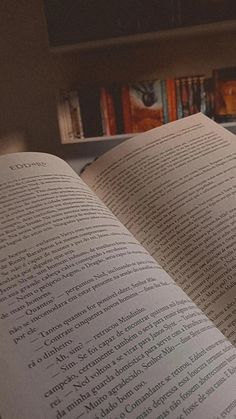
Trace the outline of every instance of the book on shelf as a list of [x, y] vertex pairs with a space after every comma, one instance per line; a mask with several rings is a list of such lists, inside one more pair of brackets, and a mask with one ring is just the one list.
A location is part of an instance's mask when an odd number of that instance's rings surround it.
[[103, 125], [103, 135], [110, 136], [124, 133], [123, 115], [122, 102], [122, 95], [120, 86], [115, 84], [101, 86], [100, 91], [101, 104], [100, 102]]
[[178, 5], [179, 21], [179, 26], [186, 26], [206, 24], [221, 21], [225, 21], [235, 19], [236, 15], [236, 4], [234, 0], [191, 0], [193, 1], [185, 0], [175, 0]]
[[137, 18], [137, 33], [144, 33], [160, 31], [177, 27], [179, 24], [178, 1], [174, 0], [160, 0], [158, 1], [154, 0], [150, 0], [147, 2], [144, 0], [134, 2], [135, 6]]
[[190, 106], [189, 97], [189, 88], [188, 81], [186, 77], [182, 77], [181, 79], [180, 77], [180, 90], [181, 94], [182, 112], [182, 117], [185, 117], [190, 115], [190, 109], [189, 104]]
[[126, 127], [126, 133], [134, 133], [143, 132], [163, 124], [163, 106], [161, 82], [160, 80], [151, 80], [147, 81], [139, 81], [129, 84], [125, 89], [125, 96], [123, 103], [124, 121], [128, 120]]
[[60, 135], [62, 144], [67, 143], [73, 142], [76, 137], [76, 133], [73, 128], [71, 111], [71, 107], [69, 103], [69, 92], [65, 91], [66, 90], [61, 90], [59, 93], [57, 100], [57, 112], [59, 127]]
[[236, 414], [236, 358], [235, 261], [236, 241], [235, 166], [233, 158], [236, 147], [235, 136], [202, 114], [196, 114], [138, 135], [106, 153], [86, 168], [80, 178], [62, 159], [43, 153], [16, 153], [0, 157], [1, 220], [0, 293], [0, 371], [1, 377], [0, 414], [3, 419], [80, 418], [197, 418], [234, 418]]
[[50, 45], [52, 46], [70, 45], [110, 39], [121, 37], [126, 37], [139, 34], [174, 28], [180, 24], [179, 18], [180, 16], [178, 0], [141, 0], [119, 0], [100, 0], [99, 2], [83, 0], [62, 0], [58, 1], [52, 0], [44, 0], [44, 5]]
[[213, 113], [212, 106], [213, 108], [212, 89], [210, 79], [202, 75], [196, 75], [194, 76], [189, 76], [177, 78], [175, 82], [176, 101], [177, 113], [178, 118], [185, 117], [200, 112], [212, 118]]
[[78, 92], [75, 90], [71, 91], [69, 91], [68, 94], [69, 110], [71, 119], [73, 135], [76, 138], [84, 138], [83, 125], [82, 117], [81, 112], [81, 108], [79, 100]]
[[57, 104], [59, 127], [62, 144], [68, 143], [85, 142], [87, 138], [94, 137], [111, 136], [124, 133], [123, 114], [121, 94], [121, 88], [115, 85], [98, 86], [92, 85], [72, 90], [60, 90]]
[[131, 112], [130, 93], [130, 89], [128, 84], [126, 84], [121, 86], [121, 91], [122, 111], [123, 123], [124, 129], [124, 133], [128, 134], [131, 133], [132, 133], [132, 125]]
[[115, 135], [116, 133], [116, 125], [114, 117], [114, 110], [113, 106], [111, 109], [109, 98], [107, 94], [107, 90], [103, 87], [101, 87], [100, 94], [100, 99], [101, 117], [102, 121], [103, 133], [105, 135]]
[[82, 118], [80, 101], [77, 90], [66, 90], [64, 89], [59, 91], [58, 99], [57, 104], [57, 112], [58, 118], [59, 128], [61, 139], [62, 144], [72, 143], [76, 141], [80, 141], [84, 139], [84, 123]]
[[103, 118], [101, 108], [101, 90], [100, 86], [94, 85], [88, 85], [81, 87], [77, 90], [79, 99], [81, 113], [84, 133], [84, 138], [91, 137], [95, 137], [104, 135], [104, 131]]
[[138, 81], [130, 83], [115, 83], [100, 85], [88, 85], [76, 90], [62, 91], [58, 106], [59, 125], [61, 134], [62, 143], [84, 142], [88, 138], [111, 137], [115, 135], [143, 132], [166, 123], [200, 112], [213, 118], [214, 99], [212, 79], [201, 75], [196, 75], [177, 78], [175, 79]]
[[179, 119], [183, 118], [183, 110], [182, 106], [181, 91], [180, 80], [181, 79], [177, 78], [175, 80], [176, 99], [177, 117], [177, 119]]
[[236, 18], [236, 5], [235, 0], [151, 0], [108, 0], [93, 1], [81, 0], [44, 0], [45, 15], [48, 29], [49, 43], [51, 47], [81, 45], [95, 43], [95, 45], [103, 45], [108, 40], [113, 40], [118, 37], [121, 42], [123, 37], [127, 38], [131, 36], [146, 34], [154, 34], [160, 31], [168, 30], [181, 27], [206, 24], [221, 21], [231, 20]]
[[213, 73], [214, 90], [215, 102], [214, 100], [215, 107], [214, 112], [215, 120], [219, 122], [227, 122], [236, 121], [236, 67], [231, 67], [229, 68], [215, 69]]
[[164, 92], [163, 97], [165, 96], [167, 97], [167, 101], [168, 117], [167, 122], [171, 122], [176, 120], [177, 118], [177, 101], [176, 94], [175, 83], [174, 79], [167, 79], [166, 82], [166, 95]]
[[163, 114], [163, 122], [166, 123], [174, 121], [177, 119], [177, 97], [175, 80], [173, 79], [169, 79], [165, 80], [161, 80], [161, 94], [162, 98]]
[[167, 80], [160, 80], [161, 91], [162, 103], [162, 104], [163, 124], [170, 122], [169, 120], [170, 114], [170, 102], [168, 97], [167, 86]]

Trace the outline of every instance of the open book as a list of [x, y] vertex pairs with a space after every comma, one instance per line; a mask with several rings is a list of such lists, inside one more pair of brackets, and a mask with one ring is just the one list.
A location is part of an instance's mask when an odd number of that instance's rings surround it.
[[65, 162], [54, 156], [38, 153], [18, 153], [0, 157], [0, 216], [2, 229], [0, 247], [0, 415], [2, 419], [85, 418], [156, 418], [195, 418], [236, 418], [236, 265], [235, 258], [236, 240], [235, 169], [236, 137], [200, 113], [139, 135], [108, 152], [84, 171], [81, 179]]

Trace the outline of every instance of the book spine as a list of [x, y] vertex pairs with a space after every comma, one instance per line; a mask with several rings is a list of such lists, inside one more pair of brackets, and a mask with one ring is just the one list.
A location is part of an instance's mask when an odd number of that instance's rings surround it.
[[79, 100], [78, 93], [76, 90], [72, 90], [74, 91], [69, 91], [68, 96], [70, 110], [72, 126], [73, 134], [74, 137], [78, 139], [80, 138], [84, 138], [83, 127], [82, 118], [81, 113]]
[[163, 123], [167, 123], [170, 122], [169, 115], [169, 105], [168, 101], [167, 86], [167, 82], [166, 80], [162, 80], [160, 81], [161, 85], [161, 93], [162, 97], [163, 111]]
[[169, 122], [175, 121], [177, 118], [177, 106], [176, 89], [176, 85], [175, 80], [171, 79], [168, 79], [167, 82], [167, 89], [168, 107], [168, 114]]
[[131, 111], [130, 94], [130, 90], [128, 85], [124, 86], [122, 86], [122, 106], [123, 114], [124, 128], [124, 132], [127, 133], [132, 133], [133, 131], [132, 116]]
[[178, 77], [176, 80], [175, 78], [176, 92], [176, 98], [177, 114], [177, 118], [180, 119], [183, 117], [183, 110], [181, 96], [180, 80]]
[[182, 77], [180, 80], [181, 96], [182, 107], [183, 113], [183, 117], [189, 116], [190, 115], [189, 106], [189, 94], [188, 89], [187, 78], [186, 77]]
[[202, 76], [200, 76], [200, 111], [204, 114], [208, 113], [207, 112], [206, 97], [206, 95], [204, 81], [204, 77]]
[[108, 113], [107, 99], [106, 95], [106, 91], [105, 87], [101, 87], [100, 90], [100, 105], [101, 113], [102, 125], [103, 135], [107, 135], [107, 136], [111, 135], [110, 128]]
[[193, 77], [188, 77], [187, 80], [188, 90], [188, 94], [189, 110], [189, 114], [192, 115], [195, 113], [194, 103], [194, 99], [193, 82]]
[[101, 86], [93, 85], [82, 86], [79, 90], [78, 89], [80, 106], [83, 124], [84, 135], [86, 138], [91, 137], [96, 137], [104, 135], [102, 123], [101, 107], [100, 100], [101, 102], [100, 87]]
[[211, 118], [213, 118], [214, 112], [214, 104], [213, 85], [213, 79], [211, 78], [205, 78], [204, 82], [206, 94], [206, 115]]
[[111, 88], [105, 88], [106, 103], [107, 105], [108, 120], [110, 135], [116, 135], [117, 133], [117, 127], [116, 114], [115, 107], [114, 98], [112, 95]]
[[118, 85], [114, 84], [111, 88], [111, 92], [114, 106], [115, 112], [115, 116], [116, 124], [117, 134], [123, 134], [124, 132], [123, 110], [122, 107], [122, 90], [120, 85]]
[[59, 92], [59, 97], [57, 109], [58, 113], [59, 131], [60, 131], [61, 141], [64, 144], [72, 142], [74, 137], [73, 134], [73, 130], [71, 116], [68, 94], [67, 90], [63, 90]]
[[193, 94], [193, 109], [194, 113], [196, 113], [200, 112], [200, 94], [199, 81], [199, 77], [194, 75], [192, 84]]
[[57, 106], [57, 111], [59, 130], [61, 142], [62, 144], [67, 142], [66, 127], [66, 121], [65, 117], [64, 104], [63, 95], [64, 95], [62, 91], [60, 91], [58, 95]]

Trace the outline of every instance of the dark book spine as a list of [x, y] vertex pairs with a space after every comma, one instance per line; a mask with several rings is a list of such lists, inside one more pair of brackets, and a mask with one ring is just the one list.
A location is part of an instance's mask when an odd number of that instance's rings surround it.
[[165, 80], [161, 80], [161, 91], [163, 107], [163, 121], [164, 123], [168, 123], [170, 121], [169, 118], [169, 106], [167, 90], [167, 81]]
[[189, 116], [190, 115], [189, 104], [189, 95], [187, 79], [186, 77], [182, 77], [180, 80], [181, 98], [183, 114], [183, 117]]
[[188, 90], [188, 94], [189, 110], [189, 114], [191, 115], [195, 113], [194, 102], [194, 98], [193, 81], [193, 77], [189, 77], [187, 78]]
[[124, 132], [124, 122], [123, 118], [122, 101], [122, 90], [120, 85], [117, 85], [115, 84], [111, 86], [110, 92], [113, 99], [113, 103], [114, 105], [116, 122], [117, 134], [123, 134]]
[[206, 115], [211, 118], [213, 118], [214, 110], [214, 103], [213, 84], [213, 79], [211, 78], [205, 78], [204, 82], [206, 94]]
[[200, 112], [200, 107], [201, 103], [200, 98], [200, 85], [199, 76], [193, 76], [192, 89], [193, 87], [193, 109], [194, 113], [196, 113]]
[[84, 135], [86, 138], [91, 137], [103, 136], [103, 128], [101, 112], [100, 101], [100, 88], [96, 86], [87, 86], [78, 90], [79, 94], [79, 100], [80, 106], [83, 125], [84, 131]]
[[200, 102], [201, 100], [200, 110], [203, 114], [207, 114], [207, 108], [206, 95], [204, 79], [204, 76], [200, 76]]
[[181, 95], [180, 79], [178, 77], [176, 80], [175, 78], [176, 90], [176, 98], [177, 114], [177, 118], [180, 119], [183, 117], [183, 111]]

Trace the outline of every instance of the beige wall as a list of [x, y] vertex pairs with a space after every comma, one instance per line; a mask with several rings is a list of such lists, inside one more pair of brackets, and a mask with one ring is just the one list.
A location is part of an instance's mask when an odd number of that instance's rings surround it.
[[0, 153], [10, 152], [23, 149], [49, 151], [56, 148], [59, 140], [56, 118], [55, 93], [55, 82], [57, 78], [47, 44], [47, 37], [42, 4], [41, 0], [0, 0], [0, 7], [0, 122]]

